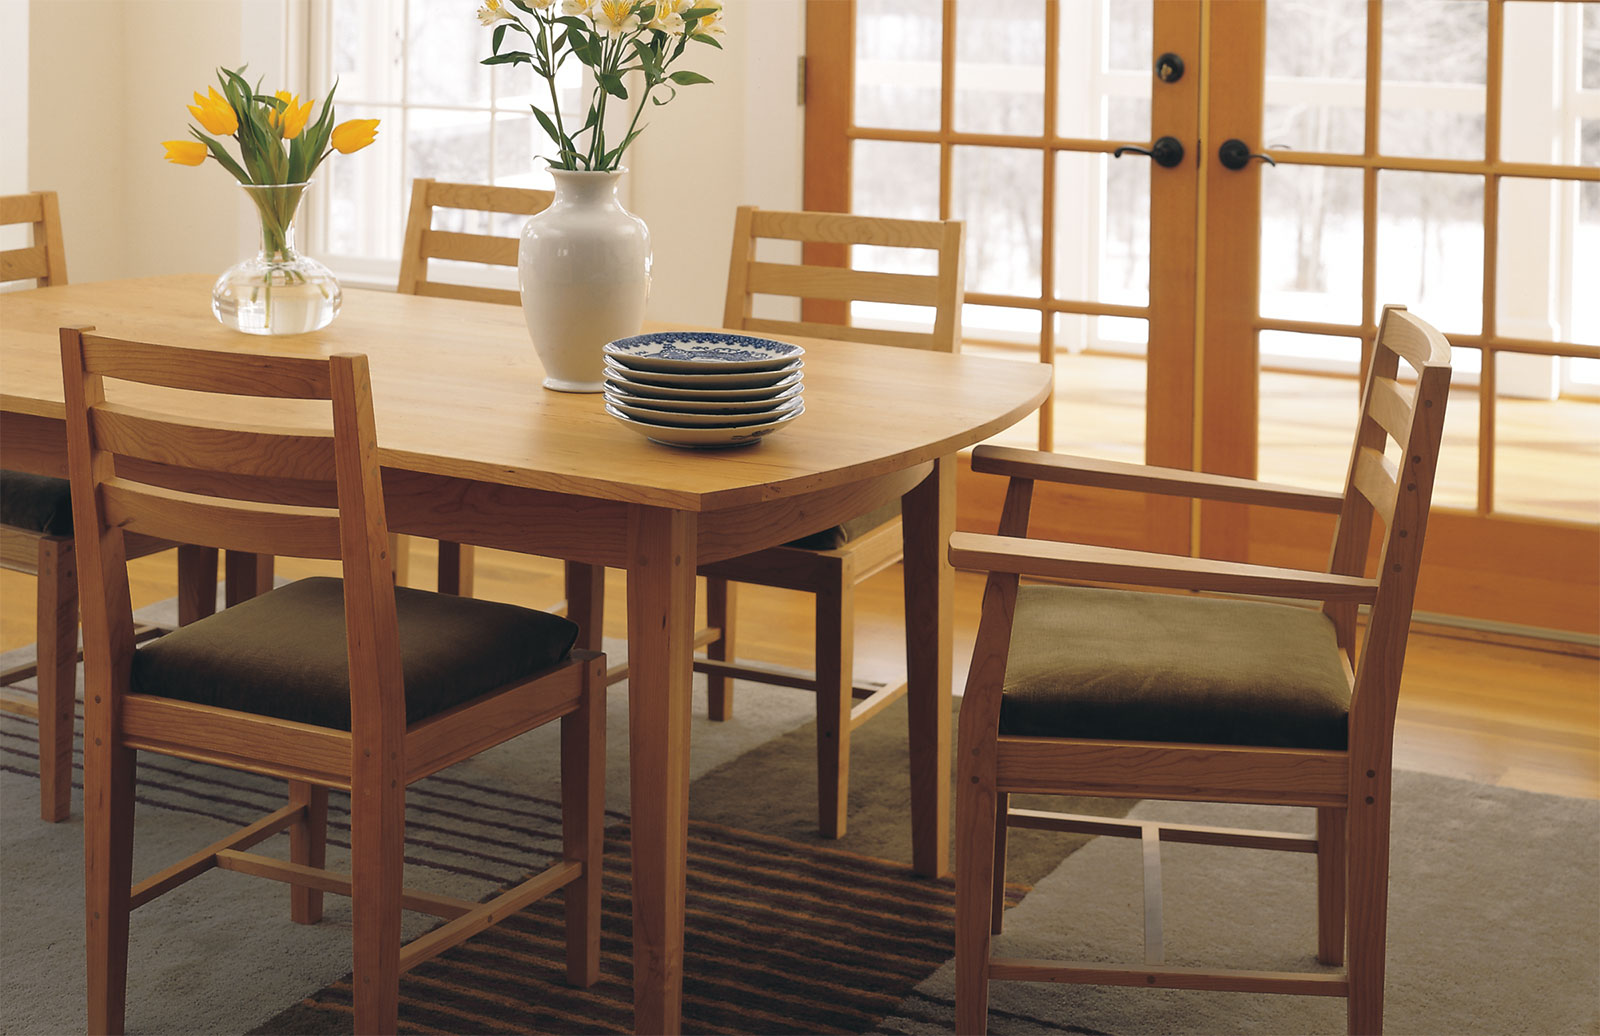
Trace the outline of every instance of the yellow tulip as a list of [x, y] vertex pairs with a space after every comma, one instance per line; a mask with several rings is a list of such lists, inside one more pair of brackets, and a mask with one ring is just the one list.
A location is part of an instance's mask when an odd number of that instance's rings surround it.
[[204, 162], [209, 152], [206, 144], [196, 140], [175, 140], [162, 142], [166, 150], [165, 159], [176, 164], [191, 166], [199, 166]]
[[298, 98], [289, 92], [280, 90], [273, 95], [285, 105], [281, 111], [274, 109], [268, 116], [269, 125], [280, 133], [282, 139], [291, 140], [298, 136], [304, 127], [315, 102], [310, 100], [301, 105]]
[[207, 132], [218, 135], [233, 135], [237, 130], [238, 126], [236, 114], [225, 98], [217, 93], [214, 88], [209, 88], [209, 96], [202, 97], [198, 92], [194, 93], [195, 104], [187, 108]]
[[360, 150], [373, 142], [380, 119], [351, 119], [336, 126], [331, 133], [331, 141], [332, 147], [342, 153], [347, 154]]

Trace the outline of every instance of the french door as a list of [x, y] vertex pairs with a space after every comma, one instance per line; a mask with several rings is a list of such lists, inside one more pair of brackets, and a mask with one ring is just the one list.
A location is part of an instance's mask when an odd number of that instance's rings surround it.
[[[1057, 391], [1036, 417], [1003, 437], [1013, 444], [1339, 488], [1380, 305], [1400, 301], [1442, 328], [1456, 346], [1457, 375], [1418, 610], [1593, 636], [1600, 619], [1600, 301], [1600, 127], [1600, 3], [1406, 0], [810, 0], [807, 12], [806, 207], [966, 221], [968, 270], [963, 349], [1053, 363]], [[1062, 489], [1036, 503], [1038, 532], [1126, 546], [1312, 566], [1325, 563], [1329, 518]], [[961, 483], [962, 524], [980, 528], [994, 521], [1000, 488], [970, 475]], [[856, 303], [850, 320], [893, 324], [916, 316]]]

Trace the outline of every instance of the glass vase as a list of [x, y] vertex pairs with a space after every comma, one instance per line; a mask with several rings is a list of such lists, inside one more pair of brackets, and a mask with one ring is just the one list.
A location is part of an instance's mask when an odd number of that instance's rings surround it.
[[286, 335], [313, 331], [329, 325], [341, 309], [342, 295], [339, 283], [327, 266], [295, 251], [295, 218], [303, 195], [310, 182], [275, 185], [240, 185], [257, 209], [261, 227], [261, 251], [229, 268], [215, 282], [212, 292], [213, 313], [222, 324], [246, 333], [261, 335]]

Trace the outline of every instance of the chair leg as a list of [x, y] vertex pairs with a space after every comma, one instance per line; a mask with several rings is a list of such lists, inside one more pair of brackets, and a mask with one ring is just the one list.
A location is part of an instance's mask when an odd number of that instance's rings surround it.
[[956, 904], [955, 925], [956, 947], [955, 1029], [958, 1034], [974, 1034], [987, 1032], [988, 969], [996, 909], [992, 901], [996, 884], [994, 866], [998, 832], [998, 807], [1004, 796], [995, 792], [991, 774], [986, 782], [963, 752], [958, 762], [956, 837]]
[[567, 932], [567, 981], [575, 987], [589, 987], [599, 978], [603, 867], [605, 759], [605, 666], [600, 658], [587, 665], [579, 709], [561, 718], [561, 782], [564, 858], [581, 861], [584, 875], [564, 889]]
[[[289, 827], [291, 862], [319, 869], [325, 867], [328, 799], [328, 788], [293, 779], [289, 784], [289, 805], [304, 807], [305, 813]], [[314, 924], [323, 919], [323, 891], [299, 885], [291, 885], [291, 918], [295, 923]]]
[[438, 592], [467, 597], [472, 596], [474, 577], [474, 553], [472, 547], [440, 539], [438, 546], [437, 588]]
[[1337, 966], [1344, 962], [1346, 871], [1345, 829], [1347, 810], [1337, 808], [1318, 808], [1317, 813], [1318, 865], [1318, 958], [1323, 964]]
[[218, 549], [181, 543], [177, 550], [178, 574], [178, 625], [183, 626], [214, 613], [216, 609], [218, 566]]
[[359, 768], [354, 776], [351, 798], [353, 973], [354, 1025], [356, 1034], [380, 1034], [397, 1032], [401, 909], [404, 839], [404, 778], [392, 760], [376, 760]]
[[993, 887], [991, 905], [991, 933], [998, 935], [1002, 930], [1005, 901], [1004, 892], [1008, 828], [1007, 817], [1009, 793], [1001, 791], [996, 794], [996, 819], [994, 844]]
[[851, 718], [853, 703], [853, 573], [844, 568], [838, 580], [815, 594], [816, 641], [818, 801], [819, 831], [822, 837], [838, 839], [847, 831]]
[[85, 891], [88, 1015], [89, 1034], [116, 1034], [124, 1032], [129, 935], [135, 771], [135, 751], [114, 743], [109, 724], [91, 719], [85, 728], [95, 736], [85, 738]]
[[[707, 625], [722, 630], [720, 638], [706, 646], [709, 659], [731, 662], [735, 659], [734, 643], [736, 632], [736, 584], [724, 579], [706, 577], [706, 597]], [[733, 681], [727, 675], [708, 674], [708, 715], [712, 721], [724, 721], [730, 718], [733, 705]]]
[[70, 813], [78, 640], [77, 564], [71, 539], [45, 538], [39, 540], [37, 563], [37, 713], [41, 819], [50, 822], [64, 821]]
[[1373, 797], [1353, 803], [1348, 815], [1347, 833], [1348, 941], [1348, 1027], [1350, 1034], [1373, 1034], [1382, 1032], [1386, 949], [1386, 922], [1389, 862], [1389, 784], [1386, 775]]
[[567, 618], [579, 626], [575, 648], [594, 651], [603, 651], [605, 580], [605, 567], [568, 561], [564, 563], [564, 585], [567, 602]]
[[230, 550], [224, 553], [225, 585], [224, 599], [226, 606], [231, 607], [273, 588], [275, 560], [272, 555], [261, 555]]

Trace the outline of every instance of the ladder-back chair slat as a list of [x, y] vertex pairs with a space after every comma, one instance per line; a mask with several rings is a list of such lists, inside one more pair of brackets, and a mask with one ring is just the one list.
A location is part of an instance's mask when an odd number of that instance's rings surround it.
[[331, 432], [281, 433], [219, 421], [209, 422], [198, 419], [173, 419], [164, 415], [108, 404], [91, 411], [90, 419], [95, 443], [101, 449], [114, 454], [186, 467], [284, 479], [332, 480], [334, 470], [334, 452]]
[[42, 191], [16, 195], [0, 196], [0, 225], [32, 224], [30, 246], [0, 252], [0, 283], [33, 278], [37, 287], [67, 284], [64, 241], [62, 231], [58, 198], [55, 192]]
[[944, 244], [943, 225], [937, 222], [871, 217], [839, 213], [807, 213], [774, 211], [755, 209], [752, 214], [750, 229], [753, 237], [841, 244], [863, 244], [936, 250]]
[[1412, 415], [1412, 397], [1395, 379], [1386, 377], [1374, 377], [1367, 412], [1397, 443], [1404, 444], [1409, 438]]
[[411, 294], [423, 296], [492, 303], [506, 305], [520, 305], [520, 296], [517, 291], [479, 286], [455, 285], [425, 281], [416, 283]]
[[330, 399], [327, 360], [307, 357], [267, 356], [254, 355], [241, 362], [239, 355], [201, 349], [159, 346], [85, 333], [83, 337], [84, 370], [87, 374], [140, 383], [198, 392], [295, 399]]
[[804, 298], [844, 301], [867, 301], [926, 306], [937, 306], [938, 278], [934, 276], [860, 271], [827, 267], [751, 262], [748, 268], [748, 289], [751, 293], [782, 295]]
[[836, 325], [802, 321], [796, 322], [759, 318], [748, 318], [743, 321], [742, 329], [749, 332], [770, 332], [830, 340], [870, 343], [904, 348], [923, 349], [933, 348], [933, 340], [928, 334], [886, 329]]
[[113, 479], [100, 485], [101, 504], [107, 525], [124, 530], [216, 548], [303, 558], [338, 559], [340, 555], [338, 514], [324, 509], [209, 498]]
[[1391, 519], [1396, 498], [1396, 473], [1394, 464], [1381, 453], [1368, 447], [1360, 447], [1352, 481], [1353, 485], [1372, 505], [1375, 512], [1387, 525]]
[[308, 480], [188, 468], [120, 454], [114, 461], [115, 474], [130, 481], [198, 495], [309, 507], [328, 508], [338, 507], [333, 480]]
[[428, 206], [436, 208], [450, 208], [531, 216], [547, 208], [553, 197], [553, 192], [526, 188], [443, 182], [428, 180], [424, 199]]
[[517, 239], [489, 235], [446, 231], [429, 230], [424, 233], [423, 248], [430, 258], [479, 263], [510, 267], [517, 267], [519, 243]]

